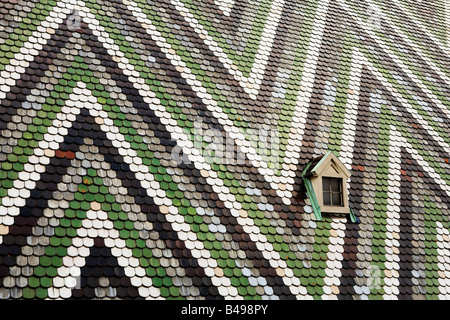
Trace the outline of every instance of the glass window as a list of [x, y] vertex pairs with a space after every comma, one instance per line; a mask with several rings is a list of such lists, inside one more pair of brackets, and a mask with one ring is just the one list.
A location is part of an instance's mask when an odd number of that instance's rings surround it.
[[342, 182], [342, 178], [322, 177], [323, 195], [323, 204], [331, 206], [343, 206], [343, 201]]

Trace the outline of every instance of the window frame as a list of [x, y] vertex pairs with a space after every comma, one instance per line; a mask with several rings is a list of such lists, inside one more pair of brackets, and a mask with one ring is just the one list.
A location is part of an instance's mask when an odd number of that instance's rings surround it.
[[[322, 176], [322, 187], [323, 201], [324, 205], [331, 206], [340, 207], [344, 206], [343, 194], [343, 190], [344, 186], [343, 179], [339, 177], [334, 177]], [[329, 187], [327, 191], [324, 184], [324, 183], [325, 178], [326, 179], [330, 181], [328, 183]], [[331, 182], [336, 182], [337, 187], [338, 185], [338, 190], [333, 190], [333, 183]], [[335, 199], [334, 195], [338, 193], [338, 199], [339, 197], [338, 203], [335, 203], [334, 199]], [[325, 196], [328, 192], [329, 194], [329, 203], [325, 201], [326, 197]]]

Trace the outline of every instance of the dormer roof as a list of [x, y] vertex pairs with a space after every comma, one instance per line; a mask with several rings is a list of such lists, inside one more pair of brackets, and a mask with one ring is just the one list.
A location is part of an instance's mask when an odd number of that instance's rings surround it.
[[345, 175], [348, 179], [351, 175], [351, 173], [332, 151], [328, 151], [325, 155], [317, 157], [312, 159], [305, 168], [306, 169], [303, 174], [304, 177], [314, 176], [318, 176], [323, 174], [327, 170], [331, 173], [334, 171], [336, 175]]

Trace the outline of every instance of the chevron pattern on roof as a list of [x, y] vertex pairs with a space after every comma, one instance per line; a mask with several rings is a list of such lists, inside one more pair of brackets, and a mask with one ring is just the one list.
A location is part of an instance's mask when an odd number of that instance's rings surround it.
[[[450, 64], [449, 9], [443, 0], [421, 2], [406, 0], [292, 0], [2, 0], [0, 10], [0, 299], [63, 299], [328, 300], [401, 299], [434, 300], [450, 298]], [[348, 182], [349, 201], [358, 223], [342, 215], [324, 214], [321, 220], [316, 219], [312, 205], [302, 185], [302, 172], [307, 162], [332, 150], [352, 174]]]

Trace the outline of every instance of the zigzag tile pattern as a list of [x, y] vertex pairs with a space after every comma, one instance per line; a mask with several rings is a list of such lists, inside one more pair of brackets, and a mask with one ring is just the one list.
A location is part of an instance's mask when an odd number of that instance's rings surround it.
[[[181, 0], [2, 0], [0, 7], [0, 299], [205, 299], [209, 300], [402, 299], [433, 300], [450, 298], [450, 128], [450, 77], [448, 11], [443, 1], [428, 1], [422, 5], [406, 0], [385, 1]], [[302, 185], [301, 171], [312, 158], [333, 150], [352, 173], [349, 183], [349, 202], [359, 222], [352, 222], [348, 217], [326, 214], [318, 221]]]

